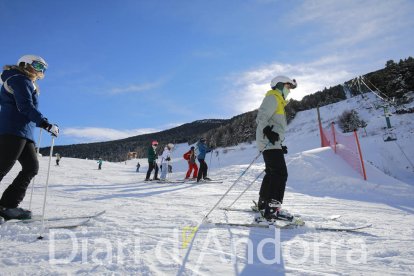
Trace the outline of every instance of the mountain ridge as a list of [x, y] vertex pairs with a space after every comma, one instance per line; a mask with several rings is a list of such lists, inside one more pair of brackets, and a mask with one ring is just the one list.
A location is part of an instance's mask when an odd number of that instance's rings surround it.
[[[101, 157], [105, 160], [118, 162], [126, 160], [129, 151], [137, 152], [137, 157], [142, 158], [146, 156], [148, 147], [152, 140], [156, 140], [162, 145], [169, 143], [185, 143], [192, 144], [202, 137], [207, 137], [210, 144], [218, 147], [233, 146], [243, 142], [251, 142], [255, 140], [256, 119], [257, 109], [233, 117], [229, 119], [204, 119], [185, 124], [166, 130], [154, 133], [140, 135], [112, 141], [79, 144], [59, 146], [55, 146], [55, 151], [66, 157], [96, 159]], [[291, 100], [286, 107], [288, 123], [294, 118], [298, 112], [308, 110], [319, 106], [323, 106], [347, 99], [347, 94], [353, 97], [363, 93], [369, 93], [371, 89], [377, 89], [400, 106], [411, 100], [409, 96], [410, 92], [414, 91], [414, 60], [411, 56], [397, 63], [391, 60], [387, 61], [385, 68], [362, 75], [370, 83], [375, 83], [375, 88], [366, 88], [357, 87], [353, 78], [342, 85], [338, 85], [318, 91], [304, 97], [301, 101]], [[49, 155], [50, 147], [40, 148], [41, 154]], [[157, 150], [162, 151], [163, 145]]]

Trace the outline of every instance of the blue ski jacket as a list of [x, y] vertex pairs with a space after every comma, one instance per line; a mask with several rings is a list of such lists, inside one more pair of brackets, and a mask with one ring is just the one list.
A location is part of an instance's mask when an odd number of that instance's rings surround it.
[[206, 154], [212, 151], [206, 144], [200, 141], [196, 144], [197, 150], [197, 158], [200, 159], [205, 159]]
[[20, 71], [14, 68], [10, 68], [2, 72], [1, 77], [3, 84], [0, 91], [0, 134], [11, 134], [28, 139], [34, 142], [34, 133], [35, 127], [44, 124], [47, 120], [38, 109], [38, 95], [34, 83], [25, 75]]

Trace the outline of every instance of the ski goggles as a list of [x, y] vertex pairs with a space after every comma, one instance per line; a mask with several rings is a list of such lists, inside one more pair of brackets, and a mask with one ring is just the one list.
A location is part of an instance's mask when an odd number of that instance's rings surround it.
[[293, 79], [293, 83], [288, 83], [290, 82], [287, 83], [289, 87], [289, 89], [295, 89], [297, 87], [297, 83], [295, 79]]
[[48, 67], [44, 64], [38, 61], [33, 61], [31, 64], [31, 65], [34, 69], [34, 70], [38, 72], [45, 73], [45, 72], [47, 68]]

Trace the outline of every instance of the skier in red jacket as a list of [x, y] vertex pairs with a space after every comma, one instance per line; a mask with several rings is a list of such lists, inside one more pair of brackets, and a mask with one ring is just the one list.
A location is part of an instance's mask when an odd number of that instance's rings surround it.
[[192, 146], [189, 151], [184, 154], [183, 157], [184, 159], [188, 161], [189, 168], [188, 169], [185, 179], [189, 179], [192, 171], [194, 170], [193, 175], [193, 179], [196, 179], [198, 174], [198, 167], [196, 163], [196, 157], [195, 150], [194, 146]]

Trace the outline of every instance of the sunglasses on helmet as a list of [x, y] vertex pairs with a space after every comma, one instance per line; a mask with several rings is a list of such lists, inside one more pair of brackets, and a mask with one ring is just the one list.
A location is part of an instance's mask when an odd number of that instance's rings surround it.
[[33, 61], [31, 64], [31, 65], [34, 69], [35, 71], [45, 73], [46, 69], [47, 69], [46, 65], [38, 61]]

